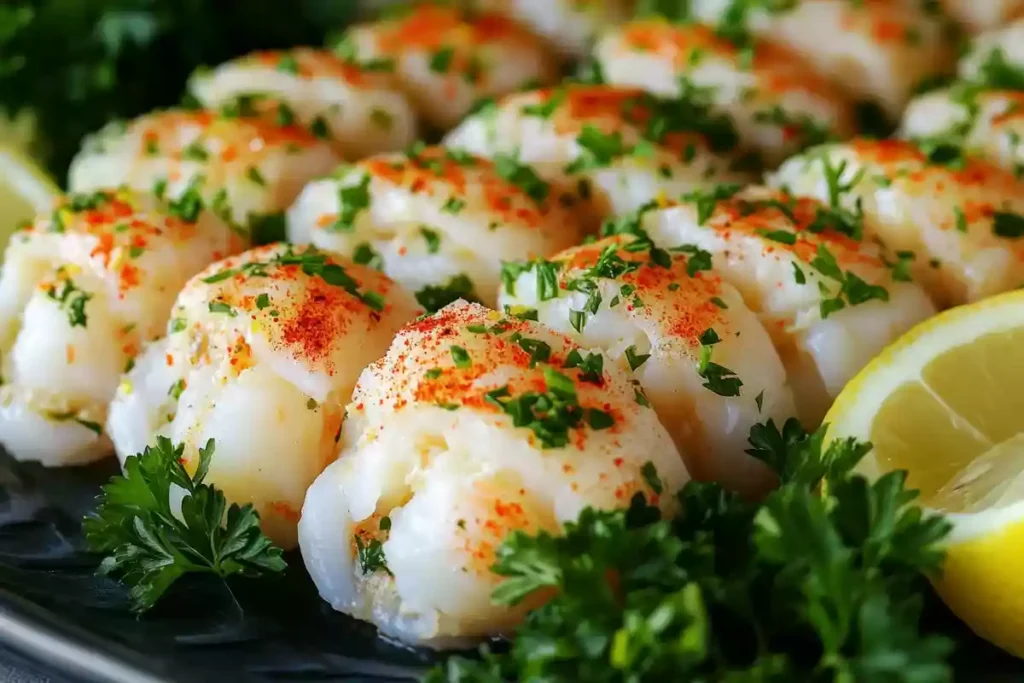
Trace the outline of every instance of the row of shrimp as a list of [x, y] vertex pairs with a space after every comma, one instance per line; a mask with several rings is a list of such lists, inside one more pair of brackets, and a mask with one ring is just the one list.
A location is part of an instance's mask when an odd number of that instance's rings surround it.
[[[770, 469], [744, 451], [753, 424], [795, 417], [815, 428], [840, 389], [892, 339], [938, 310], [1016, 287], [1024, 281], [1024, 201], [1014, 87], [1024, 87], [1023, 22], [975, 38], [952, 87], [914, 98], [920, 80], [953, 70], [948, 19], [936, 3], [817, 0], [758, 5], [731, 0], [691, 0], [692, 22], [632, 19], [630, 2], [611, 0], [489, 0], [468, 6], [424, 4], [348, 30], [333, 48], [259, 52], [195, 74], [188, 87], [203, 109], [159, 111], [107, 127], [86, 141], [70, 172], [71, 195], [11, 238], [0, 283], [0, 442], [17, 458], [54, 466], [87, 463], [115, 451], [122, 462], [162, 436], [182, 444], [189, 468], [211, 438], [217, 447], [207, 478], [233, 501], [255, 505], [267, 535], [287, 549], [299, 546], [310, 574], [329, 604], [409, 643], [445, 648], [507, 631], [529, 608], [492, 605], [496, 550], [510, 531], [555, 531], [586, 507], [623, 507], [639, 492], [668, 513], [688, 479], [712, 480], [752, 498], [776, 484]], [[1024, 2], [949, 2], [945, 12], [973, 30], [997, 25], [1024, 10]], [[894, 121], [909, 103], [898, 140], [853, 139], [865, 110]], [[558, 82], [566, 63], [591, 54], [588, 78]], [[430, 130], [444, 135], [439, 145], [416, 142]], [[758, 169], [783, 162], [758, 185]]]

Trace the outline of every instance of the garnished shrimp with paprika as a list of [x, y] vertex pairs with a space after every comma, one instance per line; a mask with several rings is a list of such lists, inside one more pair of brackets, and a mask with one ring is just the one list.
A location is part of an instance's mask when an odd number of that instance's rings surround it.
[[309, 48], [295, 48], [290, 50], [256, 52], [196, 73], [190, 81], [190, 91], [205, 107], [245, 115], [258, 115], [278, 125], [299, 125], [306, 128], [313, 136], [330, 142], [339, 155], [350, 160], [377, 153], [400, 150], [415, 140], [417, 131], [416, 115], [409, 100], [396, 87], [392, 72], [395, 66], [387, 62], [363, 63], [341, 57], [328, 51]]
[[512, 312], [525, 313], [587, 347], [600, 347], [608, 357], [625, 362], [645, 391], [653, 408], [683, 454], [689, 472], [695, 479], [715, 481], [748, 495], [763, 494], [777, 482], [767, 465], [746, 454], [751, 426], [773, 418], [779, 425], [794, 415], [793, 399], [782, 363], [758, 317], [745, 305], [739, 292], [712, 269], [710, 254], [684, 245], [671, 251], [656, 246], [647, 237], [621, 234], [569, 249], [545, 260], [509, 265], [499, 302]]
[[957, 66], [958, 75], [963, 79], [973, 82], [981, 83], [990, 87], [1021, 89], [1024, 82], [1024, 16], [999, 27], [974, 37], [967, 52], [960, 60]]
[[798, 56], [780, 44], [758, 39], [742, 49], [714, 33], [709, 27], [697, 24], [674, 24], [662, 19], [634, 21], [606, 34], [595, 48], [595, 57], [607, 82], [616, 85], [641, 88], [658, 96], [709, 101], [714, 108], [732, 118], [744, 145], [760, 152], [767, 162], [774, 163], [808, 145], [824, 141], [831, 135], [849, 134], [853, 131], [852, 102], [835, 86], [820, 76]]
[[574, 210], [576, 195], [546, 181], [511, 157], [501, 157], [493, 161], [462, 152], [418, 145], [402, 154], [375, 156], [339, 169], [333, 176], [310, 183], [288, 213], [289, 238], [296, 243], [310, 243], [377, 268], [412, 290], [423, 307], [433, 311], [461, 297], [495, 305], [502, 260], [542, 257], [579, 242], [583, 235], [583, 223]]
[[905, 253], [895, 254], [890, 261], [876, 244], [860, 239], [864, 229], [859, 216], [837, 207], [756, 187], [743, 190], [733, 185], [650, 209], [636, 218], [609, 225], [610, 231], [638, 232], [663, 249], [678, 249], [702, 256], [709, 270], [737, 288], [747, 306], [759, 315], [786, 368], [800, 419], [809, 427], [817, 426], [840, 389], [890, 341], [936, 312], [923, 288], [911, 281]]
[[984, 90], [968, 83], [960, 83], [951, 87], [929, 92], [912, 100], [903, 115], [900, 133], [901, 137], [912, 140], [936, 159], [946, 154], [955, 160], [963, 154], [985, 158], [1020, 176], [1024, 173], [1024, 92], [1009, 90]]
[[895, 120], [920, 83], [951, 68], [955, 57], [952, 37], [947, 35], [940, 17], [924, 8], [920, 0], [897, 2], [890, 0], [797, 0], [780, 3], [750, 3], [745, 0], [690, 0], [690, 9], [694, 18], [741, 43], [750, 36], [775, 41], [796, 53], [809, 67], [829, 79], [856, 100], [876, 105], [890, 120]]
[[673, 197], [695, 188], [711, 186], [719, 182], [753, 180], [749, 160], [739, 153], [736, 130], [728, 119], [692, 102], [661, 101], [639, 89], [600, 85], [569, 85], [512, 95], [480, 109], [446, 137], [445, 145], [485, 156], [516, 155], [520, 162], [532, 166], [541, 177], [573, 185], [588, 208], [587, 214], [602, 218], [635, 210], [663, 193]]
[[[975, 0], [940, 0], [941, 9], [954, 20], [966, 26], [969, 31], [973, 33], [998, 29], [1011, 20], [1024, 15], [1024, 0], [986, 0], [982, 2]], [[903, 0], [908, 3], [922, 4], [920, 0]]]
[[124, 185], [188, 206], [206, 205], [254, 243], [263, 243], [284, 237], [283, 212], [309, 180], [327, 173], [341, 161], [326, 141], [316, 138], [307, 130], [296, 125], [280, 126], [256, 118], [206, 111], [167, 110], [148, 114], [127, 122], [114, 122], [87, 139], [69, 169], [69, 186], [72, 191], [87, 191]]
[[407, 9], [404, 15], [350, 27], [335, 47], [336, 51], [359, 62], [393, 63], [396, 79], [428, 124], [443, 130], [453, 126], [466, 115], [480, 99], [504, 95], [532, 84], [548, 85], [558, 79], [557, 61], [541, 40], [503, 14], [488, 12], [469, 12], [453, 7], [423, 3]]
[[501, 579], [492, 570], [498, 546], [511, 531], [555, 531], [589, 505], [601, 510], [626, 507], [638, 491], [667, 513], [676, 505], [673, 494], [690, 479], [681, 458], [644, 394], [624, 365], [582, 347], [546, 326], [460, 301], [401, 330], [386, 355], [363, 371], [348, 407], [339, 458], [310, 487], [299, 525], [300, 546], [306, 566], [322, 597], [335, 609], [377, 625], [381, 632], [407, 643], [441, 648], [507, 632], [522, 619], [529, 604], [512, 607], [495, 604], [490, 595]]
[[965, 303], [1022, 286], [1024, 279], [1024, 184], [1013, 173], [987, 161], [940, 149], [927, 154], [909, 141], [855, 139], [846, 143], [827, 145], [787, 161], [770, 180], [773, 185], [787, 188], [796, 195], [815, 197], [850, 213], [861, 214], [866, 235], [881, 241], [892, 253], [904, 253], [910, 269], [940, 307]]
[[243, 249], [242, 240], [210, 212], [169, 207], [152, 196], [121, 189], [74, 195], [61, 200], [52, 211], [13, 234], [6, 250], [0, 285], [0, 353], [2, 357], [0, 396], [0, 443], [18, 460], [37, 460], [48, 466], [81, 464], [109, 455], [112, 448], [103, 426], [122, 371], [132, 365], [143, 344], [160, 336], [177, 293], [189, 277], [212, 262]]
[[486, 10], [504, 13], [515, 19], [546, 40], [558, 54], [568, 58], [581, 58], [586, 56], [596, 38], [607, 29], [628, 20], [634, 12], [633, 0], [467, 0], [467, 4], [478, 10]]
[[121, 382], [109, 411], [108, 429], [121, 462], [162, 436], [184, 445], [187, 468], [197, 467], [200, 449], [215, 438], [216, 453], [206, 480], [223, 490], [230, 502], [253, 503], [267, 536], [285, 549], [296, 546], [296, 526], [307, 487], [336, 455], [345, 407], [360, 371], [385, 351], [397, 330], [422, 312], [409, 293], [380, 273], [310, 248], [278, 244], [254, 249], [214, 263], [188, 281], [175, 302], [165, 336], [148, 346]]

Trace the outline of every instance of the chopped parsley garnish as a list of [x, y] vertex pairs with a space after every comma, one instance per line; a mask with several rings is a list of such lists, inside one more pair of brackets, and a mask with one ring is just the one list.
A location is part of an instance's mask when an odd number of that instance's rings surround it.
[[579, 403], [574, 383], [569, 377], [548, 366], [543, 369], [546, 392], [529, 391], [517, 397], [512, 397], [507, 386], [488, 392], [485, 397], [487, 401], [497, 406], [512, 418], [514, 426], [530, 428], [544, 448], [562, 448], [568, 444], [570, 430], [578, 428], [584, 420], [594, 429], [607, 429], [614, 424], [614, 417], [603, 411], [595, 409], [584, 409]]
[[180, 379], [173, 384], [172, 384], [168, 392], [168, 396], [177, 401], [186, 387], [186, 383], [184, 379]]
[[740, 389], [743, 384], [739, 377], [734, 372], [727, 368], [711, 361], [713, 346], [721, 341], [720, 336], [710, 328], [700, 335], [701, 350], [697, 369], [699, 374], [705, 381], [702, 386], [721, 396], [728, 397], [740, 395]]
[[264, 245], [286, 240], [286, 217], [284, 211], [259, 214], [250, 214], [248, 220], [248, 229], [250, 240], [254, 246]]
[[606, 167], [617, 158], [624, 156], [627, 152], [621, 133], [617, 131], [613, 133], [604, 133], [599, 129], [591, 124], [584, 124], [583, 128], [576, 140], [581, 152], [578, 157], [566, 167], [565, 171], [570, 174], [575, 173], [588, 169]]
[[797, 236], [795, 233], [785, 230], [778, 230], [772, 231], [764, 229], [757, 229], [756, 233], [767, 239], [787, 245], [794, 245], [797, 240]]
[[194, 177], [188, 184], [185, 190], [175, 199], [168, 203], [168, 211], [173, 215], [188, 223], [194, 223], [205, 206], [199, 189], [205, 182], [205, 177], [200, 175]]
[[538, 362], [546, 362], [550, 359], [551, 351], [551, 347], [546, 343], [540, 340], [523, 337], [519, 337], [514, 341], [530, 356], [529, 367], [535, 367]]
[[360, 265], [364, 265], [381, 271], [383, 267], [383, 260], [380, 254], [376, 252], [368, 242], [362, 242], [357, 245], [353, 253], [353, 262]]
[[812, 147], [826, 142], [833, 138], [832, 132], [826, 123], [807, 114], [796, 114], [788, 112], [778, 105], [774, 105], [771, 109], [756, 112], [753, 119], [760, 123], [767, 123], [781, 128], [788, 133], [793, 132], [798, 138], [801, 147]]
[[567, 356], [563, 366], [566, 369], [577, 368], [581, 370], [580, 380], [592, 383], [599, 383], [603, 381], [603, 370], [604, 358], [602, 354], [595, 352], [589, 352], [585, 358], [578, 349], [573, 349]]
[[214, 313], [220, 313], [229, 315], [231, 317], [236, 317], [237, 313], [233, 307], [222, 301], [211, 301], [208, 305], [209, 312]]
[[442, 211], [453, 215], [457, 215], [467, 206], [465, 201], [452, 196], [448, 198], [441, 208]]
[[[103, 495], [96, 511], [84, 520], [82, 526], [89, 549], [106, 556], [99, 568], [101, 573], [115, 576], [129, 587], [133, 612], [143, 612], [151, 608], [178, 579], [188, 573], [208, 573], [223, 579], [236, 574], [251, 576], [282, 572], [286, 566], [281, 553], [259, 529], [260, 516], [251, 505], [228, 504], [222, 491], [204, 482], [216, 448], [212, 438], [199, 452], [198, 465], [193, 476], [186, 470], [183, 445], [174, 446], [166, 437], [158, 437], [155, 446], [147, 447], [143, 453], [127, 457], [123, 467], [125, 474], [114, 476], [103, 488]], [[180, 514], [171, 508], [171, 487], [185, 489]]]
[[429, 285], [415, 293], [415, 297], [418, 303], [429, 312], [434, 312], [461, 298], [471, 302], [475, 300], [473, 281], [466, 274], [460, 274], [452, 277], [447, 283], [440, 285]]
[[1012, 90], [1024, 90], [1024, 70], [1006, 58], [1003, 47], [996, 47], [987, 56], [985, 60], [980, 66], [978, 75], [981, 84], [989, 88]]
[[704, 225], [713, 215], [718, 202], [730, 199], [741, 190], [741, 185], [732, 183], [717, 184], [717, 185], [709, 190], [703, 189], [697, 189], [683, 195], [681, 201], [695, 204], [697, 212], [697, 225]]
[[650, 460], [644, 463], [641, 469], [641, 473], [645, 481], [654, 493], [659, 495], [663, 493], [664, 489], [663, 484], [657, 473], [655, 465]]
[[87, 327], [87, 315], [85, 309], [86, 304], [93, 298], [93, 294], [84, 291], [77, 287], [72, 279], [66, 276], [65, 272], [61, 268], [58, 272], [59, 280], [59, 290], [57, 284], [50, 285], [46, 290], [47, 297], [56, 302], [66, 314], [71, 327], [82, 326]]
[[501, 177], [519, 188], [528, 196], [540, 205], [548, 198], [550, 191], [550, 185], [542, 180], [531, 167], [522, 164], [512, 155], [499, 154], [494, 158], [495, 170]]
[[689, 277], [694, 277], [698, 272], [703, 271], [711, 270], [713, 266], [711, 253], [700, 248], [694, 245], [682, 245], [677, 247], [672, 248], [671, 251], [683, 253], [687, 255], [686, 270]]
[[998, 211], [993, 214], [993, 233], [1000, 237], [1012, 239], [1017, 239], [1024, 236], [1024, 216], [1010, 212]]
[[181, 150], [181, 159], [186, 160], [204, 162], [209, 159], [209, 153], [202, 144], [200, 140], [195, 140]]
[[651, 354], [638, 354], [635, 346], [630, 345], [625, 351], [625, 356], [629, 365], [631, 370], [635, 371], [645, 363], [650, 358]]
[[[383, 549], [383, 545], [379, 539], [374, 538], [365, 543], [359, 534], [355, 534], [354, 538], [357, 549], [357, 555], [361, 571], [364, 575], [373, 573], [380, 570], [391, 573], [386, 564], [386, 559]], [[379, 521], [379, 529], [386, 532], [390, 530], [391, 526], [390, 518], [386, 516]]]
[[443, 373], [442, 368], [436, 367], [428, 370], [427, 371], [424, 376], [428, 379], [432, 379], [431, 380], [439, 378]]
[[553, 91], [550, 95], [547, 100], [539, 104], [523, 106], [521, 111], [525, 115], [539, 117], [545, 119], [549, 118], [565, 100], [567, 95], [564, 88], [560, 88]]
[[256, 302], [257, 310], [262, 310], [266, 308], [270, 305], [270, 300], [269, 295], [265, 293], [262, 293], [257, 296]]
[[317, 116], [312, 121], [310, 125], [310, 131], [313, 136], [319, 139], [328, 140], [332, 138], [330, 128], [326, 120], [323, 116]]
[[[820, 304], [820, 315], [824, 319], [832, 313], [842, 309], [847, 305], [857, 305], [875, 299], [888, 302], [889, 298], [888, 290], [879, 285], [871, 285], [851, 271], [842, 271], [835, 257], [823, 244], [819, 244], [815, 257], [810, 262], [811, 267], [822, 275], [840, 284], [840, 291], [833, 297], [824, 297]], [[819, 288], [824, 296], [828, 293], [828, 289], [824, 284], [819, 282]]]
[[250, 166], [247, 170], [246, 177], [253, 182], [261, 187], [266, 185], [266, 181], [257, 166]]
[[349, 185], [341, 188], [338, 193], [339, 205], [338, 218], [329, 228], [335, 231], [351, 231], [359, 214], [370, 207], [371, 201], [369, 186], [372, 178], [366, 173], [356, 185]]
[[462, 369], [470, 368], [472, 364], [471, 358], [465, 348], [457, 345], [452, 345], [449, 349], [456, 367]]
[[282, 72], [297, 75], [299, 72], [299, 64], [295, 56], [289, 53], [285, 53], [280, 58], [276, 66], [276, 70]]
[[806, 283], [806, 276], [804, 272], [798, 264], [794, 261], [792, 265], [794, 273], [794, 279], [797, 284], [802, 285]]
[[439, 232], [427, 226], [422, 226], [418, 229], [426, 242], [428, 254], [435, 254], [440, 250], [441, 236]]
[[284, 102], [279, 102], [277, 105], [275, 122], [278, 126], [287, 127], [293, 125], [295, 121], [295, 115], [294, 110]]
[[447, 73], [451, 67], [454, 55], [454, 48], [450, 46], [444, 46], [435, 51], [431, 56], [429, 62], [429, 66], [431, 70], [437, 73]]

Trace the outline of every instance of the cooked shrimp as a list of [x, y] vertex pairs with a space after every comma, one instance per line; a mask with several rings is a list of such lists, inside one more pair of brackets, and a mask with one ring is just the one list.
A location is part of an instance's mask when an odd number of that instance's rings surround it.
[[342, 54], [362, 62], [393, 63], [398, 81], [428, 123], [443, 130], [452, 127], [470, 111], [475, 103], [483, 98], [500, 96], [531, 84], [550, 84], [559, 78], [556, 61], [539, 39], [500, 13], [468, 13], [455, 8], [424, 3], [413, 7], [403, 17], [354, 26], [347, 31], [336, 49]]
[[659, 96], [707, 99], [715, 108], [731, 117], [745, 145], [761, 152], [767, 162], [776, 162], [798, 149], [823, 140], [833, 133], [842, 135], [852, 132], [852, 105], [839, 90], [804, 64], [801, 58], [779, 45], [758, 40], [750, 50], [742, 50], [704, 26], [693, 24], [672, 24], [663, 20], [645, 20], [630, 23], [610, 32], [598, 43], [595, 53], [605, 79], [611, 84], [641, 88]]
[[[904, 114], [901, 129], [901, 136], [915, 141], [926, 148], [941, 154], [940, 146], [959, 147], [967, 154], [986, 158], [1020, 176], [1024, 170], [1024, 146], [1021, 141], [1024, 134], [1024, 92], [1004, 90], [982, 90], [970, 84], [958, 84], [951, 88], [934, 91], [913, 99]], [[950, 148], [946, 153], [955, 153]]]
[[112, 447], [102, 428], [123, 368], [132, 363], [142, 344], [161, 335], [177, 292], [188, 278], [211, 262], [242, 249], [241, 239], [211, 213], [173, 211], [156, 198], [123, 189], [70, 196], [60, 201], [51, 214], [39, 217], [32, 225], [14, 234], [7, 249], [0, 284], [0, 343], [3, 384], [0, 388], [0, 443], [19, 460], [37, 460], [48, 466], [79, 464], [108, 455]]
[[557, 530], [588, 506], [604, 509], [626, 507], [635, 493], [644, 493], [667, 513], [674, 507], [674, 493], [690, 478], [672, 441], [623, 365], [577, 347], [567, 338], [542, 325], [501, 315], [477, 305], [458, 302], [404, 328], [385, 357], [365, 369], [357, 384], [343, 429], [341, 455], [310, 487], [299, 526], [300, 544], [306, 566], [324, 599], [335, 609], [376, 624], [383, 633], [411, 644], [444, 647], [509, 631], [523, 616], [527, 606], [498, 606], [489, 597], [500, 579], [491, 570], [499, 544], [511, 531]]
[[191, 279], [177, 297], [165, 337], [150, 345], [122, 381], [110, 409], [108, 429], [121, 462], [162, 436], [185, 445], [186, 466], [198, 466], [198, 450], [215, 438], [215, 452], [207, 480], [222, 489], [230, 502], [255, 504], [264, 530], [276, 544], [288, 548], [296, 546], [296, 526], [307, 487], [335, 456], [346, 405], [358, 375], [368, 363], [380, 357], [399, 328], [421, 312], [410, 295], [378, 272], [324, 254], [315, 249], [271, 244], [213, 264]]
[[288, 213], [289, 236], [293, 242], [312, 244], [377, 267], [412, 291], [428, 310], [435, 310], [463, 296], [494, 305], [503, 260], [543, 257], [578, 242], [583, 237], [582, 224], [570, 207], [576, 197], [541, 179], [527, 167], [508, 157], [494, 162], [464, 153], [422, 146], [403, 154], [373, 157], [341, 170], [333, 177], [311, 183]]
[[579, 59], [586, 56], [595, 39], [606, 29], [623, 22], [632, 16], [633, 4], [632, 0], [467, 0], [468, 4], [475, 8], [505, 13], [517, 20], [547, 41], [562, 56]]
[[921, 82], [952, 67], [952, 40], [944, 34], [942, 21], [917, 4], [887, 0], [800, 0], [778, 4], [778, 8], [766, 9], [764, 3], [755, 6], [742, 0], [691, 0], [691, 11], [698, 20], [711, 25], [725, 26], [730, 33], [745, 32], [786, 45], [806, 61], [808, 67], [822, 74], [855, 98], [878, 104], [891, 120], [897, 118], [904, 105]]
[[1010, 172], [977, 158], [954, 158], [945, 163], [928, 157], [912, 143], [894, 140], [881, 141], [857, 139], [848, 143], [828, 145], [787, 161], [769, 181], [776, 186], [787, 188], [796, 195], [816, 197], [854, 211], [859, 203], [863, 212], [865, 229], [892, 251], [912, 254], [912, 271], [940, 307], [968, 302], [1021, 286], [1024, 275], [1024, 184]]
[[922, 288], [907, 280], [906, 266], [893, 258], [891, 271], [876, 244], [857, 240], [859, 228], [855, 217], [809, 199], [798, 199], [761, 188], [751, 188], [733, 196], [734, 188], [645, 212], [638, 225], [661, 248], [683, 248], [706, 256], [710, 268], [739, 291], [747, 306], [759, 314], [786, 367], [801, 420], [810, 427], [817, 424], [844, 385], [886, 345], [909, 328], [936, 312]]
[[276, 126], [254, 118], [240, 118], [205, 111], [191, 112], [172, 110], [148, 114], [127, 123], [113, 123], [87, 140], [68, 171], [71, 191], [84, 191], [126, 185], [189, 205], [200, 201], [258, 243], [283, 238], [283, 212], [309, 180], [329, 172], [339, 161], [328, 144], [298, 126]]
[[287, 51], [268, 51], [253, 53], [225, 63], [213, 69], [197, 72], [190, 81], [190, 91], [205, 107], [248, 115], [260, 115], [275, 123], [301, 124], [314, 136], [332, 142], [336, 153], [347, 159], [354, 160], [370, 154], [400, 150], [415, 140], [417, 131], [416, 116], [409, 101], [395, 86], [387, 65], [362, 64], [338, 57], [327, 51], [304, 48], [297, 48]]
[[1024, 18], [1020, 18], [1000, 28], [975, 36], [968, 52], [959, 60], [957, 72], [960, 77], [972, 81], [984, 83], [991, 86], [1018, 89], [1024, 88]]
[[[1024, 0], [941, 0], [941, 6], [948, 15], [956, 21], [965, 25], [970, 31], [975, 32], [997, 29], [1010, 20], [1024, 15]], [[922, 0], [913, 0], [920, 5]]]
[[650, 398], [650, 402], [686, 460], [687, 469], [695, 479], [714, 480], [751, 496], [767, 491], [776, 480], [766, 465], [744, 453], [751, 425], [773, 417], [780, 425], [795, 412], [783, 365], [759, 319], [746, 306], [737, 290], [705, 267], [700, 254], [666, 251], [641, 238], [620, 235], [558, 253], [548, 261], [536, 261], [510, 269], [499, 301], [511, 311], [532, 311], [540, 322], [570, 336], [586, 347], [601, 347], [610, 358], [625, 360]]
[[661, 103], [641, 90], [606, 86], [581, 86], [573, 85], [510, 96], [470, 117], [446, 137], [445, 145], [485, 156], [516, 154], [521, 162], [533, 166], [541, 177], [574, 185], [597, 218], [633, 211], [660, 195], [677, 196], [690, 190], [722, 182], [753, 179], [736, 152], [736, 133], [729, 121], [697, 107], [678, 102]]

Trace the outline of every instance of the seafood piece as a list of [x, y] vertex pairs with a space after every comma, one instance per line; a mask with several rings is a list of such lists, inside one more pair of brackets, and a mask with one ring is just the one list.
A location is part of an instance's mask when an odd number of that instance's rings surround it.
[[949, 88], [930, 92], [913, 99], [904, 113], [900, 134], [905, 138], [911, 139], [932, 156], [951, 155], [955, 158], [961, 152], [974, 156], [986, 158], [1013, 172], [1019, 177], [1024, 173], [1024, 147], [1021, 143], [1024, 132], [1024, 92], [1005, 90], [983, 90], [971, 84], [962, 83]]
[[518, 21], [549, 42], [556, 52], [565, 57], [578, 59], [586, 56], [594, 41], [603, 31], [629, 19], [633, 13], [633, 0], [466, 0], [473, 8], [505, 13]]
[[506, 156], [492, 161], [461, 152], [420, 145], [403, 154], [376, 156], [339, 169], [332, 177], [310, 183], [288, 213], [289, 238], [296, 243], [308, 243], [376, 267], [411, 290], [426, 309], [434, 311], [459, 298], [472, 298], [494, 305], [503, 261], [545, 256], [578, 242], [583, 236], [582, 223], [571, 209], [577, 198], [538, 177], [531, 169]]
[[557, 530], [587, 507], [624, 508], [639, 491], [668, 513], [676, 506], [674, 494], [689, 478], [671, 439], [624, 367], [578, 347], [567, 338], [538, 323], [502, 316], [473, 303], [457, 302], [401, 331], [385, 357], [368, 367], [360, 377], [344, 424], [341, 455], [310, 487], [298, 529], [304, 562], [322, 597], [335, 609], [376, 624], [382, 633], [411, 644], [443, 648], [506, 632], [521, 620], [528, 606], [496, 606], [490, 595], [501, 579], [492, 572], [496, 549], [511, 531]]
[[704, 257], [711, 271], [736, 288], [749, 308], [758, 313], [787, 370], [800, 418], [809, 428], [818, 424], [837, 394], [854, 375], [896, 337], [936, 312], [924, 289], [909, 280], [907, 264], [896, 254], [890, 261], [876, 244], [858, 240], [862, 229], [856, 216], [810, 199], [799, 199], [755, 186], [737, 194], [735, 186], [648, 211], [634, 221], [623, 221], [611, 228], [640, 232], [664, 249], [682, 249]]
[[188, 468], [198, 467], [200, 449], [214, 438], [216, 451], [206, 480], [220, 488], [231, 502], [252, 503], [260, 514], [263, 529], [275, 543], [287, 549], [296, 546], [296, 526], [307, 488], [336, 455], [345, 409], [360, 371], [384, 353], [396, 332], [421, 312], [409, 294], [379, 272], [326, 254], [316, 249], [277, 244], [258, 248], [211, 265], [188, 282], [178, 295], [165, 336], [148, 347], [121, 383], [109, 411], [108, 430], [122, 462], [163, 436], [184, 445]]
[[454, 8], [425, 3], [408, 9], [405, 15], [351, 27], [335, 48], [342, 56], [361, 62], [392, 63], [398, 82], [430, 125], [445, 130], [455, 125], [483, 98], [501, 96], [531, 84], [546, 85], [558, 79], [557, 61], [540, 40], [501, 13], [470, 13]]
[[779, 3], [750, 3], [745, 0], [691, 0], [690, 9], [697, 20], [717, 27], [721, 33], [741, 39], [750, 34], [785, 45], [799, 55], [806, 63], [857, 99], [879, 106], [889, 119], [895, 120], [920, 83], [951, 68], [955, 57], [952, 38], [945, 34], [943, 24], [934, 12], [927, 11], [918, 0], [895, 2], [888, 0], [801, 0]]
[[661, 97], [683, 97], [706, 101], [732, 119], [744, 145], [761, 153], [767, 163], [774, 163], [806, 146], [824, 141], [832, 134], [847, 135], [853, 131], [852, 106], [844, 94], [805, 64], [803, 59], [779, 44], [758, 40], [749, 48], [741, 48], [715, 34], [710, 28], [696, 24], [673, 24], [663, 20], [654, 19], [632, 22], [606, 34], [594, 50], [606, 82], [616, 85], [641, 88]]
[[41, 216], [32, 224], [14, 234], [6, 250], [0, 285], [0, 347], [3, 383], [0, 387], [0, 442], [18, 460], [37, 460], [48, 466], [81, 464], [109, 455], [112, 449], [103, 427], [110, 401], [126, 366], [130, 366], [143, 344], [162, 335], [177, 292], [188, 279], [210, 263], [245, 248], [241, 239], [211, 212], [170, 207], [153, 196], [122, 189], [75, 195], [62, 199], [51, 214]]
[[203, 106], [248, 116], [259, 115], [277, 124], [298, 124], [307, 128], [313, 136], [330, 141], [337, 154], [351, 161], [372, 154], [403, 149], [417, 138], [416, 114], [404, 94], [397, 90], [387, 65], [361, 64], [343, 59], [327, 51], [308, 48], [296, 48], [291, 50], [256, 52], [194, 74], [189, 83], [190, 91]]
[[960, 304], [1019, 287], [1024, 280], [1024, 194], [1024, 185], [1013, 173], [981, 159], [929, 157], [909, 141], [857, 139], [846, 143], [827, 145], [786, 161], [770, 179], [772, 185], [786, 188], [795, 195], [815, 197], [848, 211], [862, 212], [865, 232], [881, 241], [891, 251], [912, 254], [911, 269], [939, 307]]
[[244, 118], [203, 111], [168, 110], [147, 114], [126, 123], [113, 123], [87, 139], [69, 169], [69, 188], [76, 193], [124, 185], [184, 204], [204, 204], [257, 244], [284, 238], [284, 211], [309, 181], [331, 171], [340, 161], [329, 145], [298, 126], [279, 127], [255, 118]]
[[1020, 18], [1002, 27], [974, 37], [969, 50], [959, 61], [957, 70], [960, 77], [967, 80], [984, 84], [989, 87], [1015, 89], [1024, 89], [1024, 18]]
[[661, 102], [640, 90], [600, 85], [573, 85], [512, 95], [475, 113], [445, 138], [445, 145], [485, 156], [516, 155], [520, 162], [532, 166], [541, 177], [574, 186], [596, 220], [635, 210], [660, 195], [677, 196], [695, 188], [712, 186], [717, 183], [754, 179], [749, 159], [736, 154], [737, 136], [731, 123], [723, 117], [712, 115], [705, 108], [684, 102]]
[[779, 425], [794, 414], [793, 400], [782, 363], [760, 321], [744, 303], [738, 291], [714, 272], [704, 254], [663, 250], [644, 238], [621, 234], [583, 246], [573, 247], [545, 260], [509, 266], [499, 302], [510, 311], [529, 314], [586, 347], [601, 347], [609, 358], [625, 360], [644, 389], [660, 419], [686, 460], [687, 469], [695, 479], [716, 481], [752, 497], [765, 492], [777, 482], [766, 464], [746, 454], [750, 427], [773, 417]]

